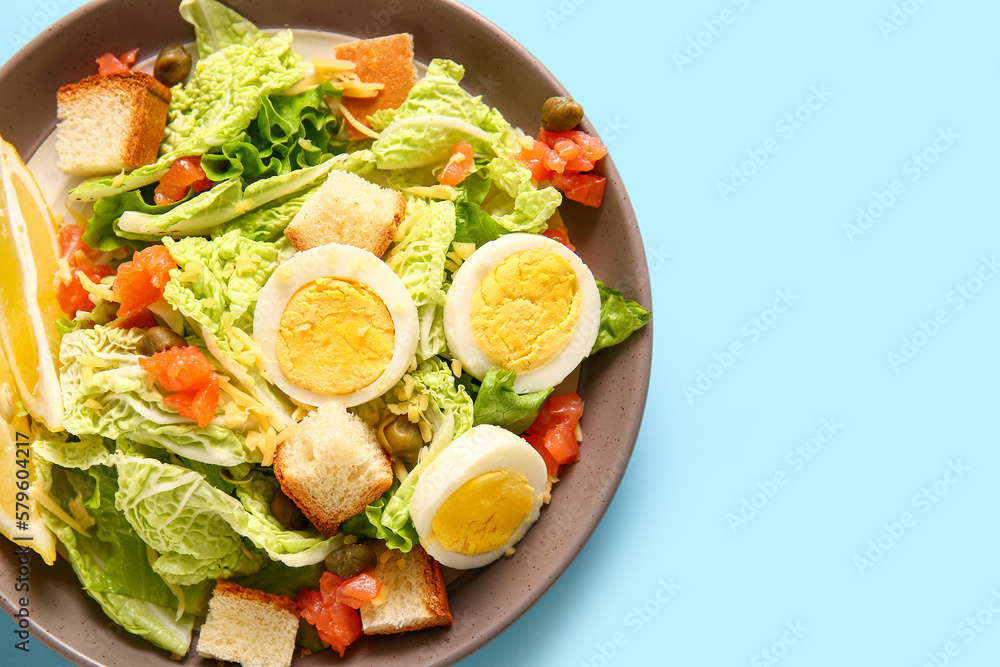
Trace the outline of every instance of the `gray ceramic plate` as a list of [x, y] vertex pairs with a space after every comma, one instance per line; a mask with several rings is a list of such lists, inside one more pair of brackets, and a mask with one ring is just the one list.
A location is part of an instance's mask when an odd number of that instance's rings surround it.
[[[363, 638], [350, 647], [343, 665], [448, 665], [466, 657], [507, 628], [545, 593], [581, 550], [607, 508], [624, 474], [639, 430], [650, 377], [653, 333], [650, 324], [619, 347], [601, 352], [583, 364], [579, 390], [586, 403], [581, 461], [567, 468], [550, 504], [517, 549], [515, 556], [467, 574], [448, 588], [454, 626], [388, 637]], [[407, 31], [414, 35], [417, 58], [425, 63], [438, 56], [453, 59], [467, 67], [466, 88], [500, 110], [511, 123], [533, 132], [543, 100], [566, 91], [538, 61], [507, 34], [466, 7], [450, 0], [410, 2], [375, 0], [328, 1], [320, 0], [237, 0], [229, 4], [262, 27], [288, 27], [330, 31], [363, 37]], [[0, 69], [0, 132], [27, 160], [55, 127], [55, 91], [94, 72], [90, 54], [119, 53], [138, 46], [144, 54], [156, 53], [169, 41], [192, 41], [192, 28], [179, 17], [176, 0], [98, 0], [76, 11], [39, 36]], [[84, 592], [64, 560], [48, 569], [36, 558], [32, 573], [31, 612], [35, 635], [57, 652], [79, 665], [176, 665], [163, 652], [117, 627]], [[598, 278], [648, 307], [652, 298], [639, 228], [620, 177], [609, 156], [600, 166], [608, 181], [605, 202], [599, 210], [568, 202], [561, 209], [578, 251]], [[0, 605], [11, 614], [16, 565], [12, 544], [4, 540], [0, 555]], [[310, 658], [296, 658], [295, 665], [329, 664], [328, 654]], [[191, 652], [184, 664], [215, 664]], [[585, 121], [583, 129], [595, 132]]]

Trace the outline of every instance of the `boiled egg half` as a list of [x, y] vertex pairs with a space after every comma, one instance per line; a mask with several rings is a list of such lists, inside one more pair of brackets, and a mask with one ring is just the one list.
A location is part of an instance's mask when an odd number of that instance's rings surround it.
[[410, 514], [425, 551], [443, 565], [458, 569], [468, 569], [483, 566], [493, 561], [520, 540], [539, 515], [547, 480], [544, 460], [526, 441], [507, 430], [493, 425], [478, 425], [457, 438], [423, 470], [415, 486], [410, 507]]
[[254, 339], [261, 348], [269, 379], [292, 398], [307, 405], [318, 406], [328, 401], [337, 401], [348, 407], [363, 403], [384, 393], [402, 378], [414, 357], [418, 341], [417, 311], [407, 289], [393, 271], [371, 252], [352, 246], [331, 243], [295, 254], [276, 269], [260, 291], [254, 315]]
[[596, 340], [600, 322], [600, 295], [593, 275], [580, 258], [559, 242], [537, 234], [514, 233], [505, 235], [478, 248], [455, 272], [444, 310], [444, 327], [449, 350], [473, 376], [482, 379], [491, 368], [517, 371], [514, 391], [519, 393], [534, 392], [556, 385], [569, 375], [590, 352]]

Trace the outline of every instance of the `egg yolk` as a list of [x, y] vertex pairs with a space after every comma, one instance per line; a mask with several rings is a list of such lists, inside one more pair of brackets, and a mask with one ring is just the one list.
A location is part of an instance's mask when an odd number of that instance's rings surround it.
[[277, 361], [290, 382], [320, 395], [343, 395], [365, 388], [382, 374], [390, 362], [394, 348], [395, 334], [392, 319], [383, 301], [368, 288], [355, 282], [323, 277], [300, 288], [289, 301], [281, 317], [277, 347]]
[[533, 248], [510, 255], [493, 269], [477, 287], [472, 297], [470, 311], [470, 325], [475, 343], [490, 360], [505, 369], [523, 372], [539, 367], [553, 358], [570, 340], [580, 315], [581, 295], [574, 270], [564, 258], [551, 251]]
[[473, 556], [495, 550], [505, 545], [520, 525], [526, 520], [532, 509], [532, 489], [523, 473], [510, 470], [498, 470], [481, 474], [467, 481], [443, 503], [433, 518], [431, 526], [434, 535], [444, 548], [452, 552]]

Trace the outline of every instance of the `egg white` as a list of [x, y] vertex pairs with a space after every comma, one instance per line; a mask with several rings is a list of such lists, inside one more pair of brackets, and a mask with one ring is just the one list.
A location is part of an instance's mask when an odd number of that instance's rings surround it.
[[[371, 252], [353, 246], [331, 243], [295, 254], [276, 269], [259, 293], [254, 316], [253, 337], [262, 350], [266, 370], [271, 381], [292, 398], [307, 405], [318, 406], [328, 401], [335, 401], [349, 407], [366, 402], [386, 392], [402, 378], [414, 357], [418, 342], [418, 324], [416, 308], [404, 284], [389, 267]], [[367, 287], [382, 300], [390, 315], [394, 326], [394, 347], [389, 363], [381, 375], [368, 386], [348, 394], [336, 395], [319, 394], [291, 382], [284, 373], [277, 359], [277, 344], [281, 317], [289, 301], [300, 288], [318, 279], [327, 277], [352, 281]]]
[[[544, 460], [525, 440], [501, 427], [485, 424], [474, 427], [457, 438], [425, 468], [415, 486], [410, 506], [410, 515], [425, 551], [443, 565], [458, 569], [468, 569], [483, 566], [499, 558], [507, 548], [517, 543], [539, 516], [547, 480], [547, 474]], [[523, 474], [532, 490], [532, 509], [528, 516], [501, 547], [482, 554], [471, 556], [446, 550], [433, 535], [432, 522], [443, 503], [466, 482], [484, 473], [500, 470], [512, 470]]]
[[475, 342], [470, 322], [471, 302], [476, 289], [492, 270], [511, 255], [524, 250], [536, 248], [553, 252], [566, 260], [575, 273], [582, 298], [579, 317], [570, 340], [552, 359], [537, 368], [517, 375], [513, 388], [516, 393], [534, 392], [555, 386], [571, 373], [590, 352], [597, 339], [600, 323], [601, 300], [595, 279], [589, 269], [577, 255], [557, 241], [537, 234], [514, 233], [505, 235], [481, 246], [462, 264], [454, 275], [444, 308], [444, 329], [449, 350], [473, 376], [482, 380], [491, 368], [501, 368], [485, 355]]

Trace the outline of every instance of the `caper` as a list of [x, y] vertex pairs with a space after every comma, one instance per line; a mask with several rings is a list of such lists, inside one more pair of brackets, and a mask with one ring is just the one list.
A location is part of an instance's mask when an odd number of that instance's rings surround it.
[[559, 96], [547, 98], [542, 108], [541, 123], [543, 129], [553, 132], [560, 132], [572, 130], [580, 123], [584, 115], [582, 106], [571, 98]]
[[300, 530], [305, 528], [307, 523], [306, 517], [295, 503], [279, 488], [275, 492], [271, 499], [270, 508], [272, 514], [282, 525], [287, 530]]
[[396, 417], [387, 423], [383, 422], [381, 429], [383, 445], [392, 458], [399, 459], [412, 463], [416, 462], [419, 451], [424, 444], [418, 425], [409, 421], [408, 415], [404, 414]]
[[192, 61], [191, 55], [183, 45], [175, 42], [167, 45], [159, 54], [155, 62], [154, 73], [155, 78], [170, 88], [184, 80], [188, 75], [191, 69]]
[[155, 326], [148, 329], [140, 341], [139, 346], [139, 350], [148, 356], [152, 356], [154, 354], [173, 347], [186, 347], [188, 344], [186, 340], [169, 328], [161, 326]]
[[345, 579], [355, 576], [363, 571], [376, 565], [377, 559], [374, 551], [370, 546], [358, 543], [345, 545], [327, 555], [325, 562], [327, 570]]

